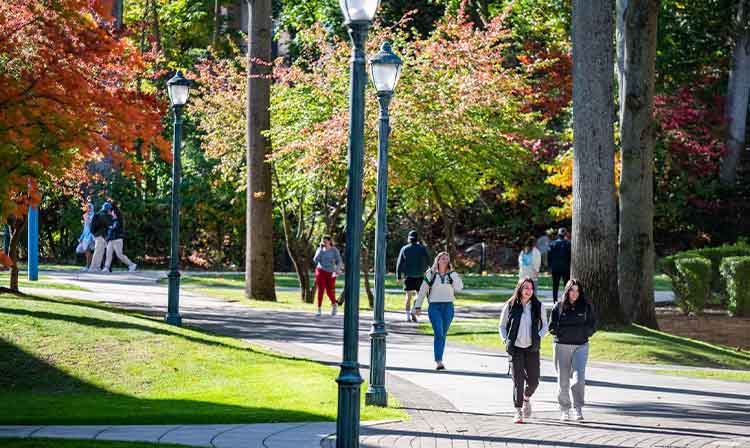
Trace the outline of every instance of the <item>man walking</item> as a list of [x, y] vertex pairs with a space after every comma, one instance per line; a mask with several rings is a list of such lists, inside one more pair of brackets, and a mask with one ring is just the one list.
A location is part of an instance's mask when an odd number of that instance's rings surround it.
[[123, 248], [124, 228], [122, 216], [120, 210], [115, 207], [111, 207], [109, 212], [112, 222], [108, 230], [107, 237], [105, 271], [111, 272], [111, 264], [113, 260], [113, 252], [120, 261], [128, 266], [128, 272], [134, 272], [138, 266], [123, 254]]
[[405, 301], [406, 320], [417, 322], [417, 316], [411, 313], [411, 305], [412, 299], [417, 293], [421, 286], [425, 272], [429, 265], [429, 257], [426, 249], [419, 241], [417, 231], [411, 230], [408, 235], [408, 243], [401, 248], [397, 261], [396, 269], [397, 277], [399, 281], [404, 277], [403, 285], [406, 296]]
[[553, 288], [553, 302], [557, 301], [560, 283], [561, 279], [563, 285], [567, 284], [570, 276], [571, 256], [571, 242], [565, 238], [568, 233], [566, 228], [559, 228], [557, 238], [550, 245], [548, 256], [549, 266], [552, 278]]
[[93, 217], [91, 225], [91, 232], [94, 236], [95, 248], [91, 264], [88, 270], [92, 272], [100, 272], [101, 270], [102, 262], [107, 245], [106, 239], [107, 233], [112, 223], [112, 219], [110, 213], [112, 206], [109, 202], [105, 202], [99, 212]]

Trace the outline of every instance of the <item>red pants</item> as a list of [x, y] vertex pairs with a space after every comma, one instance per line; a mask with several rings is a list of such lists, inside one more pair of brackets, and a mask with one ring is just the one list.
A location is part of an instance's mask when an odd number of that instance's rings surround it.
[[318, 307], [322, 306], [323, 294], [325, 290], [331, 304], [336, 304], [335, 291], [335, 283], [336, 279], [332, 273], [316, 267], [315, 276], [315, 282], [317, 290]]

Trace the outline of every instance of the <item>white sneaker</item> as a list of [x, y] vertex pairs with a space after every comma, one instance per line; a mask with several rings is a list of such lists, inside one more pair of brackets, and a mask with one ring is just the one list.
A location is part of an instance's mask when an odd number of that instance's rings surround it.
[[337, 304], [334, 304], [332, 305], [331, 316], [336, 316], [337, 312]]
[[137, 264], [133, 263], [128, 267], [128, 271], [131, 272], [135, 272], [137, 268]]
[[518, 408], [517, 407], [516, 412], [513, 422], [518, 424], [523, 423], [523, 413], [522, 408]]
[[583, 411], [579, 408], [576, 408], [574, 411], [573, 419], [576, 421], [583, 421], [584, 419], [582, 412]]
[[564, 421], [563, 422], [571, 420], [570, 419], [570, 415], [569, 410], [562, 410], [561, 412], [560, 421]]
[[525, 400], [524, 399], [522, 409], [524, 419], [525, 418], [530, 418], [532, 413], [532, 408], [531, 404], [530, 399], [529, 400]]
[[316, 316], [319, 317], [323, 314], [322, 313], [321, 307], [318, 307], [317, 309]]

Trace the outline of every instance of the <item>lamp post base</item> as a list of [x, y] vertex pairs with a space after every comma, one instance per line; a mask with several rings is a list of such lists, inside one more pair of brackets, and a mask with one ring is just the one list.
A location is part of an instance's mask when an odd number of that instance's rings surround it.
[[368, 387], [365, 397], [365, 404], [367, 405], [383, 407], [387, 407], [387, 402], [388, 396], [386, 390], [384, 386], [375, 386], [373, 387]]
[[165, 317], [165, 322], [169, 324], [177, 326], [181, 326], [182, 320], [180, 315], [178, 314], [172, 314], [168, 313]]

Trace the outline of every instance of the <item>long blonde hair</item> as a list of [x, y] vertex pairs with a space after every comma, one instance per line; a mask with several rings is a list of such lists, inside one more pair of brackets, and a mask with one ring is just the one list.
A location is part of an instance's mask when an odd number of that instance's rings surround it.
[[439, 269], [438, 262], [441, 257], [444, 256], [448, 257], [448, 271], [452, 271], [453, 270], [453, 266], [450, 260], [450, 255], [446, 252], [444, 251], [437, 254], [432, 265], [429, 269], [430, 271], [434, 273], [438, 273]]

